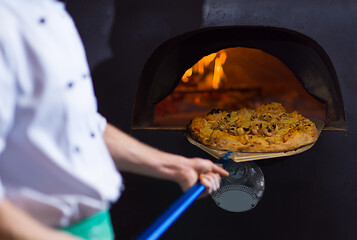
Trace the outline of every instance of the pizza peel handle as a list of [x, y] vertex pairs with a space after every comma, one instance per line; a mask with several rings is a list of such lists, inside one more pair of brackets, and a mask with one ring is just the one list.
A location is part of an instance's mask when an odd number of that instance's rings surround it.
[[178, 199], [160, 216], [135, 240], [154, 240], [159, 238], [172, 224], [176, 220], [195, 200], [205, 189], [205, 186], [199, 183], [197, 183], [187, 191]]

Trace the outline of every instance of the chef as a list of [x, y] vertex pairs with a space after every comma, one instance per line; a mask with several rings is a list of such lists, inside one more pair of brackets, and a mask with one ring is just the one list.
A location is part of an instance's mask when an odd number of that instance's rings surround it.
[[138, 141], [107, 122], [105, 118], [98, 113], [89, 69], [87, 63], [84, 48], [71, 18], [66, 11], [63, 3], [55, 0], [0, 0], [0, 239], [68, 240], [73, 239], [115, 239], [108, 210], [113, 202], [117, 201], [123, 188], [122, 178], [118, 170], [125, 171], [177, 182], [184, 191], [191, 187], [198, 179], [207, 187], [206, 195], [220, 187], [220, 176], [228, 176], [227, 172], [210, 161], [198, 158], [189, 159], [181, 156], [160, 151]]

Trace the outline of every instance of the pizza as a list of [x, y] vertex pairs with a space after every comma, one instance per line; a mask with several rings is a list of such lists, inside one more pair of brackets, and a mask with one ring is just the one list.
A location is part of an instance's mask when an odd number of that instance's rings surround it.
[[282, 152], [292, 150], [315, 142], [318, 137], [318, 130], [313, 122], [296, 111], [288, 113], [282, 104], [275, 102], [260, 105], [255, 109], [251, 109], [243, 108], [236, 111], [227, 112], [226, 110], [215, 109], [203, 117], [197, 117], [191, 120], [187, 128], [188, 132], [194, 140], [213, 149], [242, 152]]

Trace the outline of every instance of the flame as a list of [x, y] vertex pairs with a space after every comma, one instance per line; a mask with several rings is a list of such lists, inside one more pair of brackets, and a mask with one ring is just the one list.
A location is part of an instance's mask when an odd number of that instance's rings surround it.
[[216, 58], [217, 54], [218, 53], [213, 53], [204, 57], [199, 61], [202, 61], [203, 62], [205, 66], [207, 66]]
[[210, 78], [211, 85], [213, 89], [218, 89], [222, 78], [224, 75], [223, 67], [221, 66], [225, 63], [227, 56], [227, 55], [225, 51], [221, 51], [219, 52], [210, 54], [204, 57], [189, 69], [188, 69], [182, 77], [182, 81], [186, 83], [190, 80], [190, 78], [193, 74], [198, 75], [202, 75], [202, 77], [209, 66], [213, 61], [214, 65], [213, 72], [213, 77]]
[[227, 58], [227, 55], [225, 51], [221, 51], [220, 54], [221, 64], [223, 65], [225, 62]]
[[203, 74], [204, 72], [205, 66], [206, 66], [204, 62], [203, 61], [199, 61], [198, 63], [197, 61], [197, 70], [198, 74]]
[[222, 78], [224, 74], [222, 65], [223, 65], [226, 59], [226, 54], [227, 53], [223, 52], [215, 59], [214, 74], [213, 72], [212, 86], [214, 89], [218, 89], [221, 79]]
[[189, 77], [191, 77], [193, 72], [192, 68], [188, 69], [182, 77], [182, 81], [186, 83], [189, 81]]

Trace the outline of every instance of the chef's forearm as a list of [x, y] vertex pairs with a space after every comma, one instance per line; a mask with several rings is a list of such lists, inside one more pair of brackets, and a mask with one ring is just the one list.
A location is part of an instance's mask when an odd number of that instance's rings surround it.
[[214, 191], [218, 188], [220, 180], [220, 176], [227, 177], [229, 173], [209, 160], [198, 158], [187, 158], [182, 156], [161, 151], [140, 142], [116, 128], [108, 124], [104, 134], [104, 139], [110, 152], [113, 157], [117, 167], [120, 170], [162, 179], [176, 181], [184, 191], [190, 188], [200, 177], [202, 182], [206, 187], [209, 192]]
[[104, 139], [118, 169], [120, 170], [148, 176], [170, 180], [177, 180], [180, 174], [180, 171], [183, 170], [177, 162], [178, 158], [183, 161], [187, 161], [185, 158], [158, 150], [139, 141], [123, 132], [112, 125], [108, 124], [104, 134]]
[[73, 236], [63, 232], [52, 229], [40, 223], [14, 205], [8, 200], [6, 198], [0, 200], [0, 239], [13, 240], [49, 240], [47, 239], [56, 240], [78, 240], [80, 239]]

